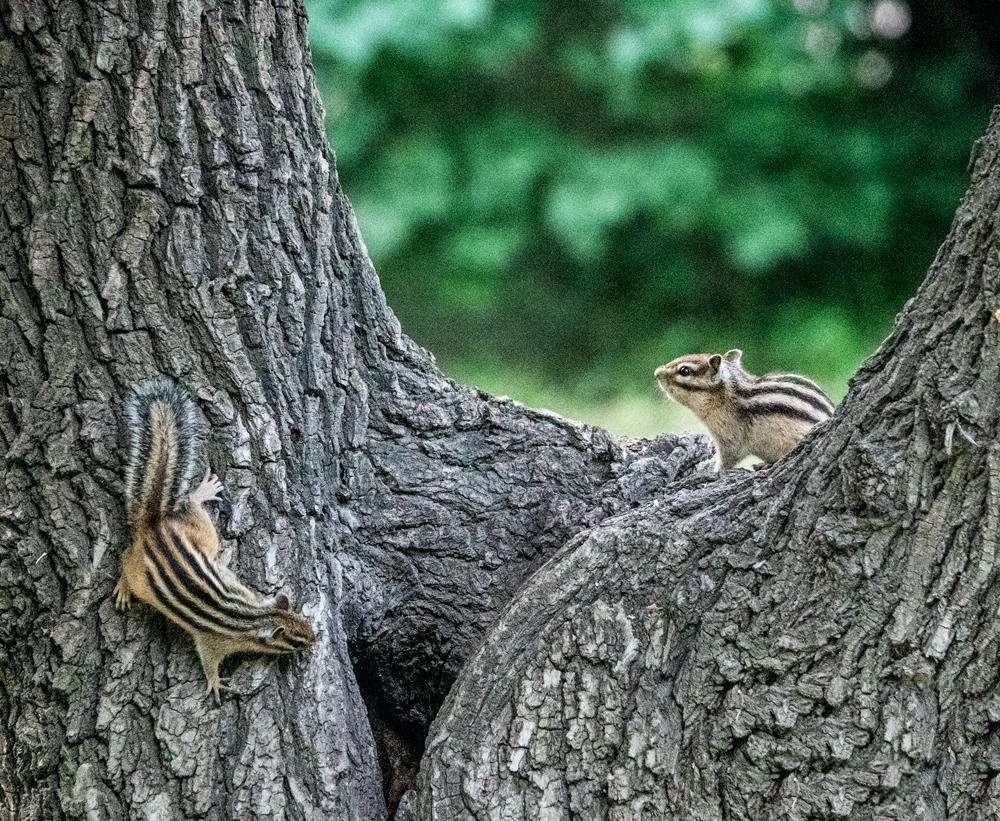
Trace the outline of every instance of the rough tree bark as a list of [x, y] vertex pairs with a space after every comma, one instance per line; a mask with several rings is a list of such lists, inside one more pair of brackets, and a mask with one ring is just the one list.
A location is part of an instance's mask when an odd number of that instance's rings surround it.
[[[836, 418], [799, 456], [759, 475], [693, 476], [706, 444], [689, 438], [634, 442], [451, 384], [403, 333], [386, 305], [326, 149], [300, 5], [275, 2], [12, 2], [0, 9], [0, 802], [0, 818], [383, 817], [411, 779], [427, 728], [470, 654], [475, 653], [436, 723], [417, 793], [408, 794], [403, 812], [428, 817], [641, 817], [680, 807], [692, 815], [836, 814], [878, 800], [889, 818], [917, 805], [963, 809], [992, 790], [995, 661], [992, 552], [996, 534], [995, 273], [996, 121], [976, 169], [975, 188], [928, 283]], [[312, 654], [270, 664], [248, 659], [236, 666], [233, 697], [217, 710], [207, 701], [191, 642], [149, 611], [119, 617], [110, 599], [126, 534], [121, 498], [124, 440], [120, 404], [132, 384], [158, 372], [180, 378], [193, 392], [209, 426], [206, 457], [230, 491], [218, 525], [236, 572], [261, 591], [289, 590], [320, 633]], [[941, 452], [946, 426], [959, 420], [978, 446], [956, 435], [951, 456]]]
[[[386, 305], [327, 152], [301, 5], [272, 2], [15, 2], [0, 8], [0, 545], [0, 818], [383, 817], [414, 774], [425, 731], [462, 664], [525, 578], [573, 534], [649, 498], [705, 455], [703, 441], [636, 443], [451, 384], [402, 332]], [[237, 574], [265, 593], [286, 588], [318, 628], [319, 640], [310, 656], [269, 664], [253, 659], [236, 666], [233, 699], [212, 709], [190, 641], [147, 610], [122, 618], [112, 607], [111, 593], [127, 536], [121, 499], [124, 440], [120, 404], [133, 384], [160, 372], [178, 378], [193, 392], [208, 424], [207, 459], [229, 488], [218, 527]]]

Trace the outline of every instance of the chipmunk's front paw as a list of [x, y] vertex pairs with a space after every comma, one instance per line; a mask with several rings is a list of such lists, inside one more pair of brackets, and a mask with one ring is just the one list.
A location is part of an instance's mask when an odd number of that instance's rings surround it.
[[192, 492], [191, 497], [194, 502], [202, 504], [209, 501], [219, 501], [219, 495], [224, 489], [224, 487], [216, 475], [207, 470], [205, 476], [197, 488]]

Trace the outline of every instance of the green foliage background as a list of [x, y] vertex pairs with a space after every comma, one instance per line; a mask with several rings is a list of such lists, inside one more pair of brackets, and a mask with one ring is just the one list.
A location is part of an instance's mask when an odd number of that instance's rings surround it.
[[853, 0], [597, 0], [593, 2], [490, 2], [486, 0], [396, 0], [309, 2], [312, 46], [340, 175], [390, 303], [410, 335], [435, 353], [444, 371], [457, 379], [629, 433], [646, 434], [691, 421], [667, 418], [651, 378], [655, 366], [683, 353], [742, 347], [750, 370], [790, 369], [810, 374], [841, 396], [848, 377], [887, 333], [893, 317], [917, 286], [945, 234], [966, 182], [970, 144], [986, 125], [996, 64], [981, 30], [958, 2], [942, 15], [931, 0], [864, 3]]

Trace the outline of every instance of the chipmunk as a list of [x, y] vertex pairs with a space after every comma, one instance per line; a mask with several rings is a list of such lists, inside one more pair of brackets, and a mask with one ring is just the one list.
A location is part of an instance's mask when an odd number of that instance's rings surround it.
[[140, 386], [126, 405], [125, 414], [130, 440], [125, 492], [128, 516], [133, 533], [132, 543], [124, 553], [121, 576], [114, 590], [117, 609], [128, 610], [134, 595], [192, 634], [207, 681], [207, 690], [221, 706], [221, 693], [228, 689], [228, 680], [219, 677], [219, 664], [229, 655], [240, 652], [279, 654], [311, 647], [316, 635], [307, 620], [290, 610], [289, 598], [282, 594], [268, 600], [241, 584], [230, 570], [218, 560], [219, 538], [204, 503], [217, 499], [224, 486], [208, 471], [198, 487], [186, 495], [195, 467], [195, 448], [198, 436], [194, 404], [184, 391], [166, 379], [155, 379]]
[[788, 453], [814, 425], [829, 418], [834, 413], [834, 405], [818, 385], [808, 378], [793, 373], [771, 373], [756, 377], [741, 367], [742, 350], [733, 349], [723, 355], [697, 354], [682, 356], [656, 369], [655, 376], [664, 393], [693, 411], [708, 428], [716, 448], [715, 471], [731, 468], [745, 456], [754, 455], [766, 462], [773, 462]]

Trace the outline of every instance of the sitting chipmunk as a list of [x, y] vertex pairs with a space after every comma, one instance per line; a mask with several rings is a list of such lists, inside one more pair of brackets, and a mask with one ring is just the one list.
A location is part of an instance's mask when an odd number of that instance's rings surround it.
[[746, 372], [741, 365], [742, 350], [732, 349], [723, 355], [697, 354], [682, 356], [656, 369], [655, 376], [663, 392], [669, 397], [692, 410], [708, 428], [716, 448], [715, 471], [731, 468], [745, 456], [754, 455], [766, 462], [773, 462], [788, 453], [814, 425], [829, 418], [834, 413], [834, 405], [818, 385], [805, 377], [789, 373], [770, 373], [759, 377]]
[[207, 681], [207, 690], [221, 706], [221, 692], [228, 689], [228, 680], [219, 678], [219, 666], [225, 657], [238, 652], [280, 654], [311, 647], [316, 637], [308, 621], [290, 610], [289, 598], [282, 594], [267, 600], [241, 584], [230, 570], [218, 560], [219, 541], [216, 529], [203, 504], [217, 499], [224, 486], [209, 472], [193, 492], [185, 494], [195, 467], [194, 451], [197, 438], [195, 407], [184, 391], [165, 379], [155, 379], [138, 388], [125, 407], [130, 443], [125, 492], [134, 541], [124, 553], [121, 576], [114, 590], [118, 610], [128, 610], [134, 595], [192, 634]]

